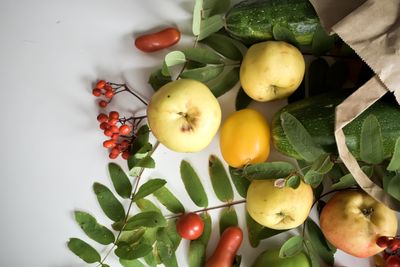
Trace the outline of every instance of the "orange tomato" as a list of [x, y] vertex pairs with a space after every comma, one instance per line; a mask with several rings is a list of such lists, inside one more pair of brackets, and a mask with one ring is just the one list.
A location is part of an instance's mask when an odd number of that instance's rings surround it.
[[249, 164], [258, 163], [266, 161], [269, 155], [270, 149], [270, 130], [266, 119], [257, 111], [250, 109], [243, 109], [232, 114], [226, 119], [221, 128], [220, 135], [220, 147], [221, 153], [225, 161], [231, 166], [237, 168]]

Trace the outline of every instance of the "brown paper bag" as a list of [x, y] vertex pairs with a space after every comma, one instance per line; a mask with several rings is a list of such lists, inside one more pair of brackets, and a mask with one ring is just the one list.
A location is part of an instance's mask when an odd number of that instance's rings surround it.
[[319, 16], [323, 27], [330, 33], [337, 33], [371, 68], [377, 74], [375, 76], [339, 105], [336, 109], [335, 136], [340, 157], [362, 189], [377, 200], [394, 210], [400, 211], [400, 202], [386, 193], [382, 188], [377, 185], [366, 176], [355, 159], [346, 146], [344, 133], [342, 129], [376, 101], [389, 91], [393, 92], [400, 105], [400, 0], [310, 0]]

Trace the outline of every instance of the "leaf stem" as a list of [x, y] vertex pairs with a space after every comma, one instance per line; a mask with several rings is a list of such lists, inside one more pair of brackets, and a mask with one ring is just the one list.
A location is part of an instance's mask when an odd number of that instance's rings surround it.
[[[139, 173], [136, 177], [134, 189], [130, 199], [130, 201], [123, 223], [122, 227], [119, 231], [113, 245], [106, 254], [96, 267], [102, 266], [107, 258], [114, 249], [116, 246], [123, 231], [125, 227], [130, 214], [131, 209], [133, 204], [134, 203], [133, 198], [136, 193], [137, 192], [140, 181], [145, 168], [141, 168], [140, 172]], [[159, 141], [156, 141], [153, 147], [153, 149], [147, 154], [150, 156], [153, 154], [159, 145]]]
[[[226, 204], [219, 205], [217, 206], [209, 207], [201, 209], [194, 211], [189, 212], [191, 213], [199, 213], [212, 210], [218, 209], [226, 207], [234, 206], [234, 205], [246, 203], [246, 200], [244, 199], [236, 201], [226, 203]], [[168, 216], [165, 217], [168, 219], [173, 219], [178, 218], [183, 215], [182, 213], [180, 214], [176, 214]]]

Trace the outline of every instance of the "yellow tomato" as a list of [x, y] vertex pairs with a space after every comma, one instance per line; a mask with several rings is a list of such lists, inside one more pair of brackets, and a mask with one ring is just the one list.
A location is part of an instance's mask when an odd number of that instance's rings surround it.
[[241, 167], [247, 164], [258, 163], [266, 161], [269, 155], [270, 149], [270, 130], [267, 122], [263, 115], [256, 111], [251, 109], [243, 109], [232, 114], [226, 119], [221, 128], [220, 135], [220, 147], [223, 158], [231, 167]]

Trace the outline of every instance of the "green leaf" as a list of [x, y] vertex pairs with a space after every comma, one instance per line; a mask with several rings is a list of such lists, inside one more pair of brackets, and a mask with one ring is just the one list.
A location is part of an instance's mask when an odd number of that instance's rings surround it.
[[122, 221], [125, 217], [125, 213], [124, 209], [122, 205], [117, 199], [111, 191], [105, 186], [97, 182], [93, 184], [93, 188], [94, 192], [103, 211], [106, 215], [109, 218], [115, 222]]
[[[149, 149], [149, 134], [150, 130], [148, 126], [145, 124], [140, 127], [137, 133], [137, 136], [134, 143], [133, 144], [131, 150], [131, 155], [128, 159], [128, 168], [131, 169], [136, 166], [131, 165], [131, 159], [137, 157], [136, 153], [144, 154], [149, 151], [150, 148], [151, 150], [151, 143]], [[146, 148], [144, 152], [143, 148]]]
[[207, 247], [211, 234], [212, 230], [212, 221], [211, 216], [206, 212], [204, 212], [200, 214], [201, 218], [203, 219], [204, 225], [203, 233], [202, 234], [197, 240], [201, 241]]
[[324, 186], [323, 183], [319, 183], [321, 184], [315, 188], [313, 188], [313, 194], [315, 198], [316, 199], [320, 198], [320, 197], [324, 190]]
[[210, 155], [209, 160], [209, 173], [212, 185], [215, 193], [218, 199], [223, 202], [228, 202], [232, 200], [233, 198], [233, 192], [231, 184], [229, 180], [229, 178], [223, 165], [219, 158], [214, 155]]
[[189, 253], [189, 267], [203, 267], [205, 262], [206, 250], [211, 234], [212, 230], [212, 225], [211, 218], [209, 214], [205, 212], [201, 213], [200, 215], [204, 222], [204, 227], [202, 235], [197, 239], [190, 242]]
[[153, 168], [155, 167], [155, 163], [154, 159], [150, 156], [145, 156], [145, 157], [139, 160], [137, 164], [137, 167], [146, 168]]
[[146, 231], [146, 228], [142, 227], [141, 227], [131, 231], [123, 231], [120, 236], [118, 242], [123, 242], [129, 244], [134, 244], [142, 240], [144, 235]]
[[153, 194], [161, 204], [162, 204], [170, 211], [175, 214], [185, 213], [185, 209], [181, 202], [177, 199], [173, 193], [165, 187], [161, 187], [161, 188], [154, 192]]
[[244, 198], [246, 198], [247, 194], [247, 191], [250, 184], [250, 181], [243, 176], [241, 170], [236, 169], [230, 166], [229, 167], [229, 172], [233, 183], [235, 187], [238, 194]]
[[387, 168], [387, 170], [391, 171], [395, 171], [400, 170], [400, 136], [396, 141], [396, 142], [394, 150], [393, 155], [389, 164]]
[[221, 211], [219, 225], [220, 234], [221, 236], [225, 229], [231, 226], [238, 226], [238, 220], [237, 213], [233, 206], [225, 208]]
[[151, 179], [142, 185], [134, 196], [133, 195], [132, 201], [136, 201], [149, 195], [156, 191], [162, 187], [166, 184], [166, 181], [162, 179]]
[[325, 59], [321, 58], [317, 58], [311, 62], [309, 67], [308, 70], [308, 88], [309, 96], [312, 96], [320, 94], [326, 92], [328, 88], [326, 85], [327, 74], [329, 70], [329, 65]]
[[163, 66], [161, 72], [164, 76], [170, 76], [169, 67], [171, 67], [177, 65], [183, 64], [186, 62], [186, 58], [184, 53], [181, 51], [172, 51], [167, 54], [164, 59]]
[[201, 21], [200, 26], [200, 34], [198, 35], [198, 39], [199, 41], [204, 39], [223, 28], [224, 24], [224, 20], [223, 15], [219, 14], [217, 14], [205, 19]]
[[286, 182], [286, 185], [294, 189], [298, 188], [300, 184], [301, 180], [301, 179], [298, 175], [294, 175], [290, 177], [289, 178]]
[[273, 236], [283, 232], [286, 230], [277, 230], [268, 228], [263, 226], [259, 224], [250, 216], [248, 212], [246, 212], [246, 221], [248, 233], [249, 242], [252, 247], [257, 247], [262, 239], [266, 239]]
[[266, 162], [254, 164], [248, 166], [244, 168], [243, 173], [246, 178], [251, 179], [271, 179], [284, 178], [295, 172], [296, 172], [296, 168], [291, 164], [287, 162], [282, 162], [276, 161], [278, 162]]
[[193, 79], [202, 82], [206, 82], [211, 80], [215, 78], [220, 75], [223, 71], [224, 67], [221, 65], [211, 65], [203, 67], [195, 69], [187, 70], [186, 70], [179, 76], [182, 78]]
[[154, 203], [147, 199], [140, 199], [135, 202], [138, 207], [141, 211], [155, 211], [161, 213], [161, 211]]
[[332, 49], [334, 45], [335, 39], [333, 36], [329, 36], [322, 27], [322, 26], [318, 25], [315, 31], [312, 42], [312, 53], [317, 56], [320, 56], [324, 54]]
[[325, 174], [327, 173], [333, 168], [334, 164], [331, 160], [330, 155], [328, 154], [323, 154], [315, 161], [311, 167], [311, 169], [305, 174], [304, 179], [305, 182], [315, 188], [319, 186], [323, 179]]
[[381, 163], [384, 159], [383, 144], [380, 125], [378, 119], [373, 115], [369, 115], [364, 121], [362, 125], [360, 141], [360, 156], [362, 161], [372, 164], [377, 164]]
[[308, 241], [306, 238], [305, 243], [308, 253], [309, 258], [311, 265], [311, 267], [320, 267], [319, 260], [319, 259], [314, 250], [309, 240]]
[[321, 147], [314, 143], [312, 138], [304, 127], [294, 116], [287, 112], [281, 113], [281, 121], [282, 127], [289, 142], [293, 146], [297, 153], [301, 155], [304, 160], [308, 162], [314, 162], [320, 156], [325, 153], [324, 152]]
[[301, 252], [303, 248], [303, 237], [301, 236], [294, 236], [290, 238], [282, 245], [282, 246], [279, 253], [279, 257], [282, 258], [286, 258], [294, 256]]
[[392, 178], [388, 184], [387, 188], [387, 192], [392, 196], [398, 200], [400, 201], [400, 175], [398, 174]]
[[105, 263], [101, 264], [101, 267], [111, 267], [107, 264], [103, 264]]
[[201, 63], [208, 64], [219, 64], [223, 63], [223, 60], [219, 55], [212, 51], [204, 48], [194, 47], [192, 48], [186, 48], [183, 52], [187, 59]]
[[155, 252], [154, 250], [148, 254], [147, 255], [143, 257], [145, 261], [148, 266], [146, 267], [157, 267], [157, 262]]
[[334, 257], [332, 252], [330, 248], [327, 243], [323, 234], [318, 226], [312, 219], [308, 218], [306, 221], [306, 225], [308, 236], [312, 245], [312, 246], [317, 253], [325, 263], [331, 266], [333, 266], [334, 262]]
[[167, 235], [173, 246], [174, 252], [177, 249], [182, 239], [180, 235], [178, 233], [176, 228], [176, 224], [177, 220], [169, 220], [167, 225], [166, 230]]
[[114, 252], [119, 258], [127, 260], [131, 260], [140, 258], [145, 256], [151, 252], [153, 248], [149, 245], [145, 243], [139, 243], [132, 245], [122, 242], [118, 243], [118, 247], [114, 250]]
[[80, 226], [82, 230], [86, 233], [86, 235], [97, 242], [101, 244], [106, 245], [113, 243], [115, 239], [114, 234], [107, 228], [97, 223], [96, 219], [88, 213], [80, 211], [75, 211], [75, 219]]
[[207, 207], [208, 205], [208, 199], [203, 186], [197, 174], [192, 167], [188, 161], [182, 160], [182, 161], [180, 165], [180, 170], [181, 178], [188, 193], [191, 199], [197, 206], [202, 207]]
[[156, 70], [150, 74], [148, 81], [148, 82], [153, 89], [154, 91], [158, 91], [159, 88], [172, 81], [171, 76], [166, 76], [162, 74], [162, 69], [158, 69]]
[[[336, 189], [334, 190], [340, 189], [344, 189], [349, 187], [358, 185], [351, 173], [348, 173], [340, 178], [339, 182], [336, 183], [332, 185], [332, 189]], [[368, 177], [372, 177], [373, 172], [373, 168], [370, 166], [365, 166], [361, 167], [362, 170]]]
[[146, 267], [143, 263], [136, 259], [132, 260], [119, 259], [120, 264], [124, 267]]
[[198, 240], [194, 240], [190, 242], [189, 251], [189, 267], [204, 267], [205, 263], [205, 259], [206, 247], [204, 243]]
[[125, 198], [129, 198], [132, 192], [132, 186], [128, 177], [125, 173], [120, 166], [114, 163], [109, 163], [108, 168], [111, 179], [113, 184], [116, 191], [121, 197]]
[[358, 184], [351, 173], [349, 173], [340, 178], [340, 181], [332, 185], [332, 189], [336, 190], [339, 189], [344, 189], [352, 186], [356, 186]]
[[162, 262], [167, 267], [173, 267], [178, 266], [175, 254], [174, 245], [168, 236], [165, 229], [162, 228], [157, 231], [157, 236], [156, 249], [160, 258]]
[[287, 28], [278, 24], [275, 24], [272, 29], [273, 33], [274, 39], [278, 41], [284, 41], [290, 43], [294, 45], [297, 45], [297, 41], [294, 34]]
[[235, 108], [236, 110], [240, 110], [246, 108], [252, 102], [252, 98], [249, 97], [245, 92], [242, 87], [238, 90], [238, 91], [235, 102]]
[[235, 61], [241, 61], [243, 57], [242, 53], [236, 45], [232, 38], [222, 34], [215, 33], [200, 41], [213, 49], [217, 52], [225, 57]]
[[208, 16], [212, 16], [218, 14], [222, 14], [226, 12], [229, 9], [230, 5], [230, 0], [204, 0], [203, 6], [204, 12], [205, 14], [206, 12]]
[[208, 84], [208, 86], [215, 97], [218, 97], [224, 94], [234, 87], [239, 81], [239, 77], [240, 69], [239, 67], [235, 67], [230, 70], [217, 80], [216, 82]]
[[195, 3], [193, 12], [192, 31], [194, 36], [198, 36], [200, 34], [201, 26], [201, 20], [203, 5], [203, 0], [195, 0]]
[[81, 258], [81, 259], [87, 263], [91, 263], [100, 262], [101, 259], [99, 253], [91, 246], [85, 242], [77, 238], [70, 238], [70, 239], [67, 244], [69, 249], [76, 255]]
[[146, 211], [137, 214], [128, 219], [128, 220], [124, 229], [125, 230], [132, 230], [136, 229], [140, 227], [154, 228], [155, 227], [163, 227], [167, 226], [167, 222], [163, 215], [159, 212], [155, 211]]

